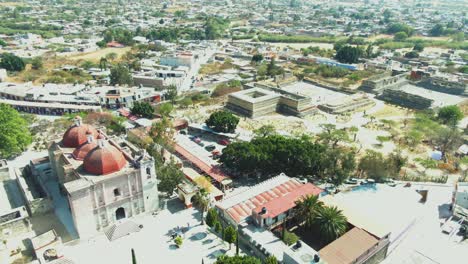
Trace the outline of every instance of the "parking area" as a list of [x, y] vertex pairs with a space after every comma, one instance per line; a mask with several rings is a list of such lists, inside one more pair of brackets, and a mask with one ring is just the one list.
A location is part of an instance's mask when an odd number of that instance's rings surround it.
[[220, 141], [219, 137], [206, 133], [196, 133], [180, 134], [180, 133], [176, 135], [176, 141], [180, 146], [184, 148], [197, 157], [206, 163], [212, 165], [218, 165], [218, 162], [215, 155], [221, 155], [222, 151], [226, 146], [220, 143], [228, 144], [228, 141]]

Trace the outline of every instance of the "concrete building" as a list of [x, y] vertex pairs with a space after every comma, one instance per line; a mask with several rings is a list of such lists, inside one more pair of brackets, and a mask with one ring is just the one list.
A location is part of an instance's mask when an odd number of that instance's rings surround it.
[[246, 116], [253, 118], [277, 112], [277, 106], [280, 100], [280, 95], [270, 91], [264, 89], [258, 88], [254, 88], [233, 93], [228, 96], [227, 108]]
[[302, 116], [309, 114], [317, 110], [311, 103], [311, 99], [305, 96], [288, 92], [278, 88], [271, 87], [266, 85], [254, 84], [252, 88], [230, 94], [229, 94], [226, 108], [245, 116], [252, 118], [254, 118], [276, 112], [284, 113], [289, 115]]
[[190, 52], [179, 52], [181, 53], [176, 53], [166, 54], [160, 57], [160, 64], [169, 66], [174, 67], [184, 66], [190, 68], [191, 68], [194, 62], [195, 58], [194, 54]]
[[74, 125], [67, 130], [61, 139], [53, 141], [49, 149], [49, 158], [54, 177], [58, 179], [59, 186], [66, 195], [75, 227], [80, 238], [90, 237], [107, 228], [113, 228], [118, 221], [144, 213], [156, 211], [159, 205], [157, 184], [154, 163], [154, 159], [143, 150], [138, 149], [127, 141], [116, 138], [110, 138], [92, 127], [81, 123], [81, 119], [77, 117]]

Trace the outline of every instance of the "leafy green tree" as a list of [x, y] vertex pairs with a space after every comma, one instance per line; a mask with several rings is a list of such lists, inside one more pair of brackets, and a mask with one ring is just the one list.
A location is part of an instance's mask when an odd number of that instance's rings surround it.
[[277, 66], [274, 58], [272, 58], [267, 66], [267, 74], [270, 76], [276, 76], [284, 73], [284, 69], [279, 66]]
[[313, 225], [318, 212], [323, 206], [323, 202], [319, 200], [319, 197], [315, 195], [308, 195], [297, 201], [296, 202], [296, 213], [297, 211], [296, 217], [299, 221], [300, 223], [304, 223], [305, 226], [311, 228]]
[[106, 58], [105, 57], [101, 57], [99, 64], [99, 69], [100, 67], [101, 71], [103, 70], [107, 70], [108, 64], [108, 62]]
[[169, 117], [170, 113], [172, 112], [174, 107], [173, 106], [171, 103], [164, 103], [160, 105], [158, 110], [159, 114], [163, 117]]
[[413, 48], [414, 51], [418, 52], [422, 52], [424, 49], [424, 45], [421, 43], [419, 42], [415, 44]]
[[445, 27], [441, 24], [439, 23], [435, 25], [429, 30], [429, 34], [432, 36], [441, 36], [445, 34]]
[[447, 162], [447, 154], [452, 154], [463, 142], [463, 138], [461, 132], [457, 128], [449, 127], [443, 127], [438, 129], [432, 139], [435, 145], [439, 147], [439, 148], [442, 153], [442, 158]]
[[278, 261], [275, 256], [270, 256], [264, 259], [264, 264], [278, 264]]
[[43, 61], [42, 57], [34, 57], [31, 62], [31, 66], [33, 70], [34, 69], [37, 70], [42, 69], [43, 65]]
[[407, 39], [408, 38], [408, 34], [407, 33], [402, 31], [403, 32], [397, 32], [394, 36], [394, 40], [397, 41], [403, 41]]
[[110, 84], [113, 85], [133, 85], [133, 78], [129, 70], [125, 65], [120, 63], [115, 66], [111, 69], [110, 76]]
[[319, 140], [324, 143], [329, 145], [333, 148], [337, 147], [340, 142], [351, 142], [351, 140], [346, 130], [342, 129], [336, 129], [336, 126], [333, 124], [325, 124], [321, 126], [323, 130], [323, 132], [318, 135]]
[[386, 31], [389, 34], [394, 34], [400, 32], [405, 32], [408, 36], [412, 36], [413, 32], [414, 34], [414, 29], [411, 27], [405, 24], [401, 23], [394, 23], [389, 25]]
[[254, 133], [256, 137], [265, 137], [269, 136], [274, 135], [276, 134], [276, 130], [274, 126], [272, 125], [264, 125], [259, 128], [255, 130], [254, 129]]
[[218, 111], [213, 113], [212, 113], [208, 119], [206, 121], [206, 125], [212, 129], [217, 132], [230, 133], [234, 133], [237, 126], [240, 120], [239, 118], [234, 115], [230, 112], [224, 111]]
[[173, 193], [176, 188], [178, 184], [182, 183], [185, 177], [183, 173], [180, 169], [175, 163], [171, 161], [167, 164], [160, 166], [156, 168], [157, 172], [157, 175], [159, 179], [158, 188], [160, 191], [165, 192], [169, 195]]
[[5, 159], [10, 158], [20, 153], [26, 149], [28, 145], [32, 143], [32, 137], [28, 128], [28, 124], [24, 118], [14, 109], [10, 106], [5, 104], [0, 104], [0, 157]]
[[181, 236], [177, 236], [174, 241], [177, 246], [178, 247], [180, 248], [182, 246], [183, 242], [183, 238]]
[[414, 58], [418, 58], [419, 56], [419, 54], [415, 51], [411, 51], [406, 53], [405, 53], [404, 57], [412, 59]]
[[218, 220], [218, 214], [215, 208], [210, 208], [207, 213], [206, 218], [206, 223], [209, 227], [213, 227], [216, 221], [217, 222]]
[[3, 68], [9, 71], [15, 72], [24, 70], [25, 68], [25, 64], [23, 60], [19, 57], [11, 53], [3, 53], [0, 57], [1, 61], [0, 62], [0, 68]]
[[146, 118], [153, 118], [154, 114], [154, 110], [152, 106], [147, 102], [134, 102], [132, 109], [131, 107], [131, 112], [132, 114]]
[[357, 63], [363, 54], [362, 50], [359, 47], [355, 47], [347, 45], [339, 49], [336, 54], [335, 57], [339, 62], [346, 63]]
[[347, 230], [348, 223], [346, 218], [343, 214], [341, 210], [336, 207], [331, 207], [325, 206], [320, 209], [315, 219], [315, 223], [318, 228], [319, 232], [321, 236], [326, 242], [330, 242], [336, 239], [345, 233]]
[[219, 257], [218, 257], [215, 263], [216, 264], [262, 264], [261, 260], [255, 257], [244, 255], [246, 256], [241, 256], [235, 255], [237, 256], [231, 256], [223, 255]]
[[222, 229], [222, 224], [218, 221], [216, 221], [213, 225], [214, 230], [218, 233], [221, 233]]
[[283, 242], [289, 246], [295, 244], [299, 239], [299, 238], [296, 234], [286, 231], [285, 230], [284, 235], [282, 238]]
[[224, 231], [224, 240], [229, 243], [229, 249], [231, 249], [231, 247], [232, 243], [236, 242], [237, 237], [237, 233], [236, 229], [232, 226], [228, 226]]
[[253, 55], [252, 58], [252, 62], [257, 63], [258, 63], [262, 62], [264, 58], [262, 54], [256, 53], [258, 54]]
[[178, 93], [177, 88], [175, 85], [170, 85], [167, 89], [165, 95], [165, 99], [170, 101], [174, 103], [176, 98], [177, 98]]
[[169, 149], [172, 149], [173, 145], [173, 139], [174, 131], [173, 124], [170, 119], [164, 116], [163, 116], [161, 120], [158, 122], [154, 122], [150, 131], [151, 137], [154, 143], [156, 143], [161, 146], [163, 146]]
[[451, 106], [447, 106], [440, 108], [438, 113], [437, 118], [440, 122], [446, 125], [452, 126], [456, 126], [460, 120], [462, 120], [464, 116], [463, 113], [460, 108], [456, 105], [449, 105]]
[[360, 161], [358, 167], [362, 174], [363, 173], [369, 178], [376, 180], [378, 182], [383, 182], [385, 178], [391, 176], [390, 172], [388, 168], [387, 160], [383, 157], [382, 153], [371, 150], [367, 150], [366, 154]]

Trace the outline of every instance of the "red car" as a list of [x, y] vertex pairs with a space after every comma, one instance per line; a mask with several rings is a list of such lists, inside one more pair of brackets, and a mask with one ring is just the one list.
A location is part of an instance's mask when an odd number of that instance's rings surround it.
[[231, 142], [227, 139], [222, 139], [217, 142], [221, 145], [222, 145], [226, 146], [230, 144]]

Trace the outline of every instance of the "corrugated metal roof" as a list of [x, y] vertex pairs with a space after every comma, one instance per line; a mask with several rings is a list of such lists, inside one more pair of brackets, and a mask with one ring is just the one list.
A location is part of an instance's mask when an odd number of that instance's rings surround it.
[[360, 228], [355, 227], [349, 231], [336, 240], [320, 250], [319, 255], [329, 264], [343, 264], [354, 263], [354, 261], [365, 254], [369, 250], [376, 246], [378, 242], [376, 238]]

